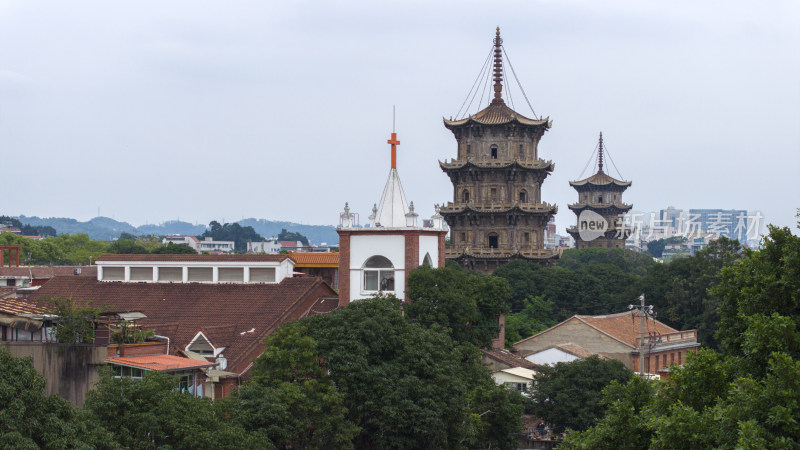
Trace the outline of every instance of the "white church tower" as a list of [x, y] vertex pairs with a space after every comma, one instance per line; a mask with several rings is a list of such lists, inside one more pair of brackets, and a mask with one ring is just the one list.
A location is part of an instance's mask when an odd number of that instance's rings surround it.
[[397, 135], [393, 132], [388, 142], [391, 146], [391, 169], [379, 203], [372, 208], [372, 213], [369, 217], [369, 227], [361, 227], [358, 223], [357, 214], [351, 212], [346, 202], [344, 211], [340, 215], [340, 223], [337, 229], [339, 236], [339, 304], [344, 305], [355, 300], [368, 298], [380, 293], [391, 294], [402, 300], [405, 296], [407, 272], [423, 264], [436, 268], [445, 266], [444, 250], [447, 226], [439, 212], [438, 206], [427, 227], [417, 223], [419, 214], [414, 211], [414, 203], [408, 204], [398, 175], [396, 161]]

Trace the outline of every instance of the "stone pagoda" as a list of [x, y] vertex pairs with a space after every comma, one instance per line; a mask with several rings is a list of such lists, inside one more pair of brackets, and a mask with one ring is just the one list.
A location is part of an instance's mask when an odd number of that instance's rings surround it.
[[631, 230], [623, 225], [623, 217], [633, 206], [622, 202], [622, 194], [632, 183], [628, 181], [622, 181], [612, 177], [604, 172], [604, 152], [602, 131], [599, 138], [597, 162], [598, 171], [593, 175], [583, 180], [569, 182], [579, 195], [578, 202], [568, 206], [577, 216], [577, 225], [566, 230], [575, 239], [577, 249], [591, 247], [618, 248], [625, 248], [625, 241], [629, 237]]
[[454, 188], [454, 199], [442, 207], [440, 212], [451, 229], [450, 246], [446, 251], [446, 257], [455, 260], [467, 269], [490, 273], [503, 264], [514, 259], [530, 260], [548, 264], [558, 258], [559, 252], [544, 249], [544, 230], [550, 218], [557, 213], [557, 206], [541, 202], [541, 184], [554, 168], [552, 161], [544, 161], [538, 157], [538, 142], [551, 125], [549, 118], [530, 119], [508, 107], [503, 98], [503, 77], [502, 41], [498, 27], [494, 42], [493, 99], [485, 109], [460, 120], [444, 120], [444, 125], [453, 133], [457, 143], [457, 158], [440, 164], [442, 170], [449, 176]]

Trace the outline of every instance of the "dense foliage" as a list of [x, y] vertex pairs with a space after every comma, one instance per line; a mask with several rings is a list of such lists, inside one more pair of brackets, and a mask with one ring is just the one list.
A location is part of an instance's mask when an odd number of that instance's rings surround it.
[[209, 237], [216, 241], [233, 241], [236, 253], [242, 253], [247, 251], [247, 241], [258, 242], [264, 241], [264, 238], [257, 233], [251, 226], [242, 226], [237, 223], [229, 223], [221, 224], [215, 220], [209, 223], [209, 229], [198, 237], [200, 240]]
[[449, 329], [451, 337], [458, 342], [468, 342], [480, 347], [491, 347], [491, 342], [499, 333], [498, 317], [509, 309], [510, 288], [506, 280], [498, 277], [486, 277], [451, 268], [432, 269], [426, 265], [409, 272], [406, 295], [413, 300], [406, 308], [408, 317], [417, 322], [428, 325], [437, 324]]
[[531, 412], [550, 425], [556, 433], [562, 433], [565, 429], [584, 430], [594, 424], [604, 411], [601, 404], [602, 390], [613, 381], [625, 384], [632, 377], [632, 373], [620, 361], [601, 359], [595, 356], [570, 362], [560, 362], [552, 366], [540, 366], [534, 378], [536, 388], [531, 392]]
[[281, 241], [293, 241], [295, 242], [300, 241], [305, 247], [310, 245], [308, 238], [302, 234], [298, 232], [291, 232], [287, 231], [284, 227], [278, 235], [277, 234], [277, 239]]
[[16, 218], [3, 215], [4, 216], [0, 216], [0, 223], [7, 226], [20, 229], [22, 235], [29, 236], [56, 236], [57, 234], [56, 230], [50, 226], [32, 226], [28, 224], [24, 224]]
[[707, 348], [689, 356], [683, 367], [675, 367], [669, 380], [650, 385], [637, 379], [625, 384], [612, 384], [604, 393], [607, 410], [597, 425], [583, 432], [568, 434], [564, 448], [797, 448], [800, 441], [800, 289], [800, 239], [787, 228], [770, 227], [770, 232], [759, 251], [745, 251], [739, 260], [723, 270], [718, 284], [710, 292], [719, 298], [720, 325], [716, 335], [724, 354]]
[[668, 263], [656, 263], [647, 255], [621, 249], [592, 248], [566, 250], [557, 266], [543, 267], [535, 263], [517, 261], [507, 264], [496, 271], [494, 275], [508, 280], [511, 288], [511, 313], [506, 316], [506, 342], [508, 346], [521, 339], [543, 330], [575, 314], [603, 314], [621, 312], [642, 293], [658, 313], [658, 319], [677, 329], [697, 329], [700, 342], [715, 349], [718, 342], [713, 338], [719, 323], [718, 305], [720, 296], [711, 294], [708, 289], [720, 282], [722, 269], [733, 265], [745, 252], [737, 242], [723, 237], [689, 257], [676, 259]]

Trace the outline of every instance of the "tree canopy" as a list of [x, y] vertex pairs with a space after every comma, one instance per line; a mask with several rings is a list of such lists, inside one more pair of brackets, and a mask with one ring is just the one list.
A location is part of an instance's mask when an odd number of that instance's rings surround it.
[[305, 246], [309, 246], [310, 243], [307, 237], [298, 232], [291, 232], [287, 231], [284, 227], [278, 235], [276, 239], [283, 241], [299, 241]]
[[800, 438], [800, 331], [800, 276], [800, 239], [787, 228], [770, 227], [760, 250], [745, 250], [737, 261], [723, 269], [718, 282], [709, 291], [719, 298], [719, 328], [716, 335], [723, 353], [710, 349], [704, 349], [689, 355], [683, 367], [673, 366], [670, 379], [648, 386], [640, 380], [610, 386], [603, 394], [607, 408], [604, 417], [593, 427], [583, 432], [569, 433], [562, 447], [570, 448], [796, 448]]
[[221, 224], [215, 220], [209, 223], [209, 229], [197, 237], [201, 240], [210, 236], [213, 240], [220, 241], [234, 241], [235, 252], [242, 253], [247, 251], [247, 241], [258, 242], [264, 241], [264, 238], [255, 231], [252, 226], [242, 226], [237, 223], [229, 223]]

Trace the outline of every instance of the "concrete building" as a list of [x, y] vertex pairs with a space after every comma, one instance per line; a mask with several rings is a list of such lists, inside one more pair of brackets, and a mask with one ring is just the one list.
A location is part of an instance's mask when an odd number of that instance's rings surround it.
[[210, 253], [233, 253], [235, 249], [235, 241], [216, 241], [210, 237], [206, 237], [202, 240], [201, 240], [194, 236], [184, 235], [167, 235], [162, 239], [162, 243], [165, 244], [172, 243], [178, 245], [186, 245], [193, 249], [199, 253], [207, 252]]
[[97, 280], [104, 282], [116, 281], [150, 283], [241, 283], [245, 284], [264, 283], [279, 283], [283, 280], [292, 276], [294, 262], [286, 255], [190, 255], [120, 254], [116, 255], [106, 254], [97, 259]]
[[513, 346], [519, 355], [531, 361], [535, 360], [542, 351], [567, 344], [579, 347], [589, 353], [621, 361], [631, 370], [638, 371], [639, 354], [640, 346], [645, 352], [645, 372], [664, 376], [670, 364], [682, 364], [688, 352], [695, 351], [699, 346], [696, 330], [678, 331], [654, 319], [645, 319], [645, 340], [640, 337], [641, 318], [633, 310], [620, 313], [594, 316], [576, 315], [544, 331], [515, 343]]
[[339, 286], [340, 300], [343, 305], [355, 300], [368, 298], [381, 293], [392, 294], [401, 299], [405, 299], [405, 280], [408, 271], [424, 264], [437, 268], [445, 265], [444, 247], [447, 228], [441, 215], [437, 212], [432, 217], [432, 227], [427, 228], [416, 225], [419, 214], [415, 212], [413, 203], [407, 203], [397, 170], [396, 159], [396, 147], [399, 143], [395, 132], [388, 142], [391, 146], [391, 169], [379, 203], [375, 205], [369, 218], [369, 228], [359, 228], [356, 214], [351, 212], [347, 202], [341, 215], [337, 232], [339, 236]]
[[282, 248], [280, 243], [277, 238], [273, 237], [261, 242], [255, 242], [249, 241], [247, 244], [247, 253], [250, 254], [256, 253], [275, 254], [279, 254]]

